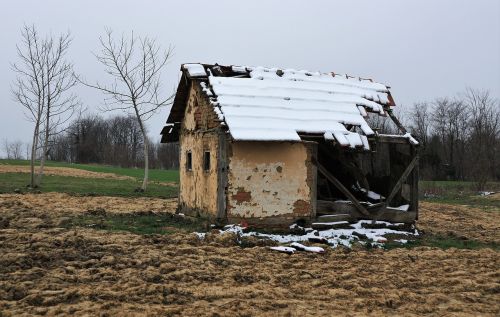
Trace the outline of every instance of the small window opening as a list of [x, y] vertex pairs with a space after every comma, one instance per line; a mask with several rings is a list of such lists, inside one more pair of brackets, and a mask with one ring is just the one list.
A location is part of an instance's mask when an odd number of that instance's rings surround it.
[[205, 171], [209, 171], [211, 166], [210, 165], [211, 161], [210, 163], [210, 153], [209, 151], [205, 151], [204, 154], [204, 169]]
[[190, 150], [188, 153], [187, 151], [186, 164], [186, 169], [189, 171], [193, 170], [192, 169], [192, 153]]

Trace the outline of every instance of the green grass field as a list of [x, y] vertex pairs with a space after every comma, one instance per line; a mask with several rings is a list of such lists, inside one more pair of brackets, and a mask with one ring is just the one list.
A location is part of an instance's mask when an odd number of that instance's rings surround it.
[[169, 234], [179, 232], [204, 232], [209, 228], [206, 219], [200, 218], [195, 219], [178, 217], [171, 214], [140, 213], [136, 214], [107, 214], [95, 215], [85, 214], [77, 217], [71, 218], [63, 225], [68, 228], [79, 227], [83, 227], [109, 231], [126, 231], [138, 234]]
[[[141, 168], [125, 168], [102, 165], [90, 164], [79, 164], [60, 162], [48, 161], [45, 166], [58, 167], [64, 167], [80, 169], [94, 172], [109, 173], [134, 177], [138, 179], [143, 179], [144, 170]], [[149, 169], [149, 180], [153, 181], [170, 182], [179, 182], [179, 174], [177, 170], [165, 170]], [[26, 160], [8, 160], [0, 159], [0, 164], [13, 165], [21, 165], [25, 166], [30, 164], [30, 162]]]
[[384, 248], [388, 250], [396, 248], [407, 248], [409, 249], [423, 246], [432, 247], [436, 247], [442, 249], [456, 248], [457, 249], [469, 249], [473, 250], [475, 249], [490, 248], [494, 250], [499, 251], [500, 249], [500, 245], [494, 242], [486, 243], [478, 241], [472, 240], [466, 240], [458, 238], [459, 237], [449, 236], [424, 235], [417, 239], [408, 241], [405, 245], [397, 242], [389, 242], [384, 245]]
[[[65, 167], [103, 173], [111, 173], [133, 177], [137, 180], [102, 179], [98, 178], [89, 178], [49, 175], [44, 176], [41, 187], [37, 189], [43, 192], [60, 192], [72, 194], [135, 197], [143, 196], [148, 197], [160, 197], [167, 198], [176, 197], [178, 193], [178, 186], [167, 186], [150, 183], [146, 192], [142, 193], [134, 191], [141, 185], [143, 174], [143, 169], [113, 167], [109, 166], [78, 164], [73, 164], [49, 161], [46, 166], [57, 167]], [[17, 189], [23, 192], [28, 192], [27, 185], [29, 182], [29, 174], [25, 173], [0, 173], [0, 193], [10, 193]], [[178, 171], [174, 170], [150, 170], [150, 180], [154, 182], [171, 182], [178, 183], [179, 175]], [[21, 160], [0, 160], [0, 164], [17, 165], [29, 165], [29, 161]]]
[[[489, 209], [500, 210], [500, 202], [489, 198], [486, 196], [481, 196], [478, 191], [477, 191], [473, 182], [453, 181], [420, 181], [419, 185], [420, 199], [424, 201], [451, 204], [467, 205]], [[486, 184], [485, 191], [496, 192], [500, 192], [500, 182], [490, 182]]]

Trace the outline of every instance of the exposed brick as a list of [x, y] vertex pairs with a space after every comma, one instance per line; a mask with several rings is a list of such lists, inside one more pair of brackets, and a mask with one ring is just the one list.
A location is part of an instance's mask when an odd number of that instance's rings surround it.
[[309, 202], [302, 200], [298, 200], [294, 202], [294, 210], [293, 208], [294, 213], [299, 214], [306, 214], [310, 213], [310, 209], [311, 207]]
[[240, 205], [244, 202], [249, 202], [251, 199], [251, 192], [245, 191], [245, 189], [240, 187], [240, 188], [237, 189], [237, 193], [231, 196], [232, 200], [236, 201], [236, 204]]

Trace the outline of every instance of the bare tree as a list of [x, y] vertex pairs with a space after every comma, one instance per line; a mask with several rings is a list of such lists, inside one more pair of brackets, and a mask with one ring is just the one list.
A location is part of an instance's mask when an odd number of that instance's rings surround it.
[[[42, 39], [34, 26], [24, 26], [21, 32], [23, 43], [17, 46], [17, 54], [20, 62], [11, 66], [18, 76], [12, 88], [14, 99], [26, 109], [25, 113], [29, 120], [33, 121], [35, 125], [33, 135], [31, 151], [31, 174], [30, 187], [36, 187], [40, 184], [43, 174], [43, 170], [48, 151], [50, 134], [55, 131], [71, 117], [79, 103], [75, 95], [67, 93], [77, 82], [73, 74], [72, 64], [64, 59], [71, 42], [69, 33], [60, 35], [56, 40], [51, 35]], [[43, 143], [40, 168], [35, 180], [35, 162], [40, 143]]]
[[410, 111], [410, 118], [412, 118], [411, 122], [409, 123], [409, 127], [412, 133], [419, 141], [424, 147], [428, 142], [428, 138], [430, 131], [430, 119], [431, 117], [428, 104], [426, 103], [415, 103]]
[[5, 158], [7, 159], [11, 159], [10, 146], [10, 145], [7, 139], [4, 138], [2, 144], [2, 146], [6, 156]]
[[16, 141], [14, 141], [9, 144], [9, 150], [11, 157], [11, 159], [18, 160], [24, 159], [23, 158], [22, 152], [23, 142], [18, 140]]
[[100, 37], [101, 51], [96, 56], [98, 60], [104, 67], [107, 74], [113, 77], [113, 83], [109, 85], [104, 85], [98, 82], [94, 85], [86, 83], [83, 84], [101, 91], [107, 96], [102, 110], [107, 111], [122, 110], [134, 116], [137, 120], [143, 137], [144, 169], [144, 179], [141, 187], [143, 191], [147, 188], [149, 165], [149, 143], [145, 123], [158, 109], [171, 104], [174, 94], [161, 98], [161, 71], [170, 59], [172, 54], [172, 48], [163, 51], [154, 39], [146, 37], [135, 37], [133, 32], [129, 39], [123, 35], [116, 41], [111, 30], [107, 30], [105, 37]]
[[42, 63], [44, 69], [46, 90], [45, 97], [44, 117], [45, 124], [43, 132], [43, 147], [38, 175], [35, 185], [39, 186], [43, 177], [45, 162], [48, 155], [50, 138], [55, 134], [58, 133], [61, 128], [76, 112], [80, 104], [78, 98], [70, 90], [77, 84], [76, 75], [74, 77], [73, 64], [65, 59], [68, 50], [71, 43], [70, 32], [59, 36], [56, 41], [53, 37], [47, 37], [43, 42], [45, 49], [45, 54]]
[[465, 96], [465, 103], [467, 104], [470, 118], [468, 123], [471, 129], [469, 139], [469, 162], [470, 166], [468, 170], [472, 173], [471, 177], [476, 183], [478, 189], [483, 191], [486, 182], [494, 176], [494, 172], [498, 166], [498, 144], [500, 136], [500, 108], [499, 101], [493, 98], [488, 91], [484, 91], [467, 88]]
[[30, 164], [31, 169], [30, 182], [31, 188], [35, 187], [35, 162], [39, 139], [40, 130], [44, 120], [43, 113], [45, 108], [46, 90], [46, 76], [43, 61], [46, 54], [46, 47], [42, 42], [34, 26], [24, 26], [21, 32], [22, 40], [22, 44], [17, 46], [17, 54], [20, 62], [12, 65], [13, 70], [17, 73], [17, 77], [11, 89], [14, 98], [25, 110], [25, 116], [35, 124], [33, 129]]

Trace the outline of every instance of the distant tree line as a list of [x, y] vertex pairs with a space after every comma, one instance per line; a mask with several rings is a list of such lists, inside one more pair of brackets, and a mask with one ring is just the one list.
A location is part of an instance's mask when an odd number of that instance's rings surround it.
[[[2, 143], [2, 147], [4, 152], [7, 159], [12, 159], [17, 160], [27, 158], [29, 158], [30, 149], [30, 145], [26, 144], [19, 140], [10, 142], [6, 139], [3, 139]], [[24, 155], [24, 149], [26, 149], [26, 155]]]
[[[487, 181], [500, 181], [500, 105], [498, 100], [492, 97], [488, 91], [466, 89], [465, 92], [452, 97], [439, 98], [431, 102], [416, 103], [409, 109], [399, 111], [398, 116], [412, 134], [420, 143], [420, 177], [424, 180], [460, 180], [477, 182], [478, 188], [482, 189]], [[397, 127], [391, 123], [390, 119], [376, 116], [370, 118], [371, 125], [377, 128], [382, 133], [397, 133]]]
[[[132, 116], [117, 116], [106, 118], [98, 115], [88, 114], [72, 121], [63, 133], [56, 135], [50, 142], [51, 146], [48, 154], [49, 160], [62, 161], [73, 163], [91, 163], [111, 165], [123, 167], [143, 167], [145, 162], [143, 152], [144, 140], [137, 120]], [[164, 144], [149, 142], [149, 164], [151, 168], [160, 169], [178, 169], [178, 156], [179, 150], [177, 144]]]

